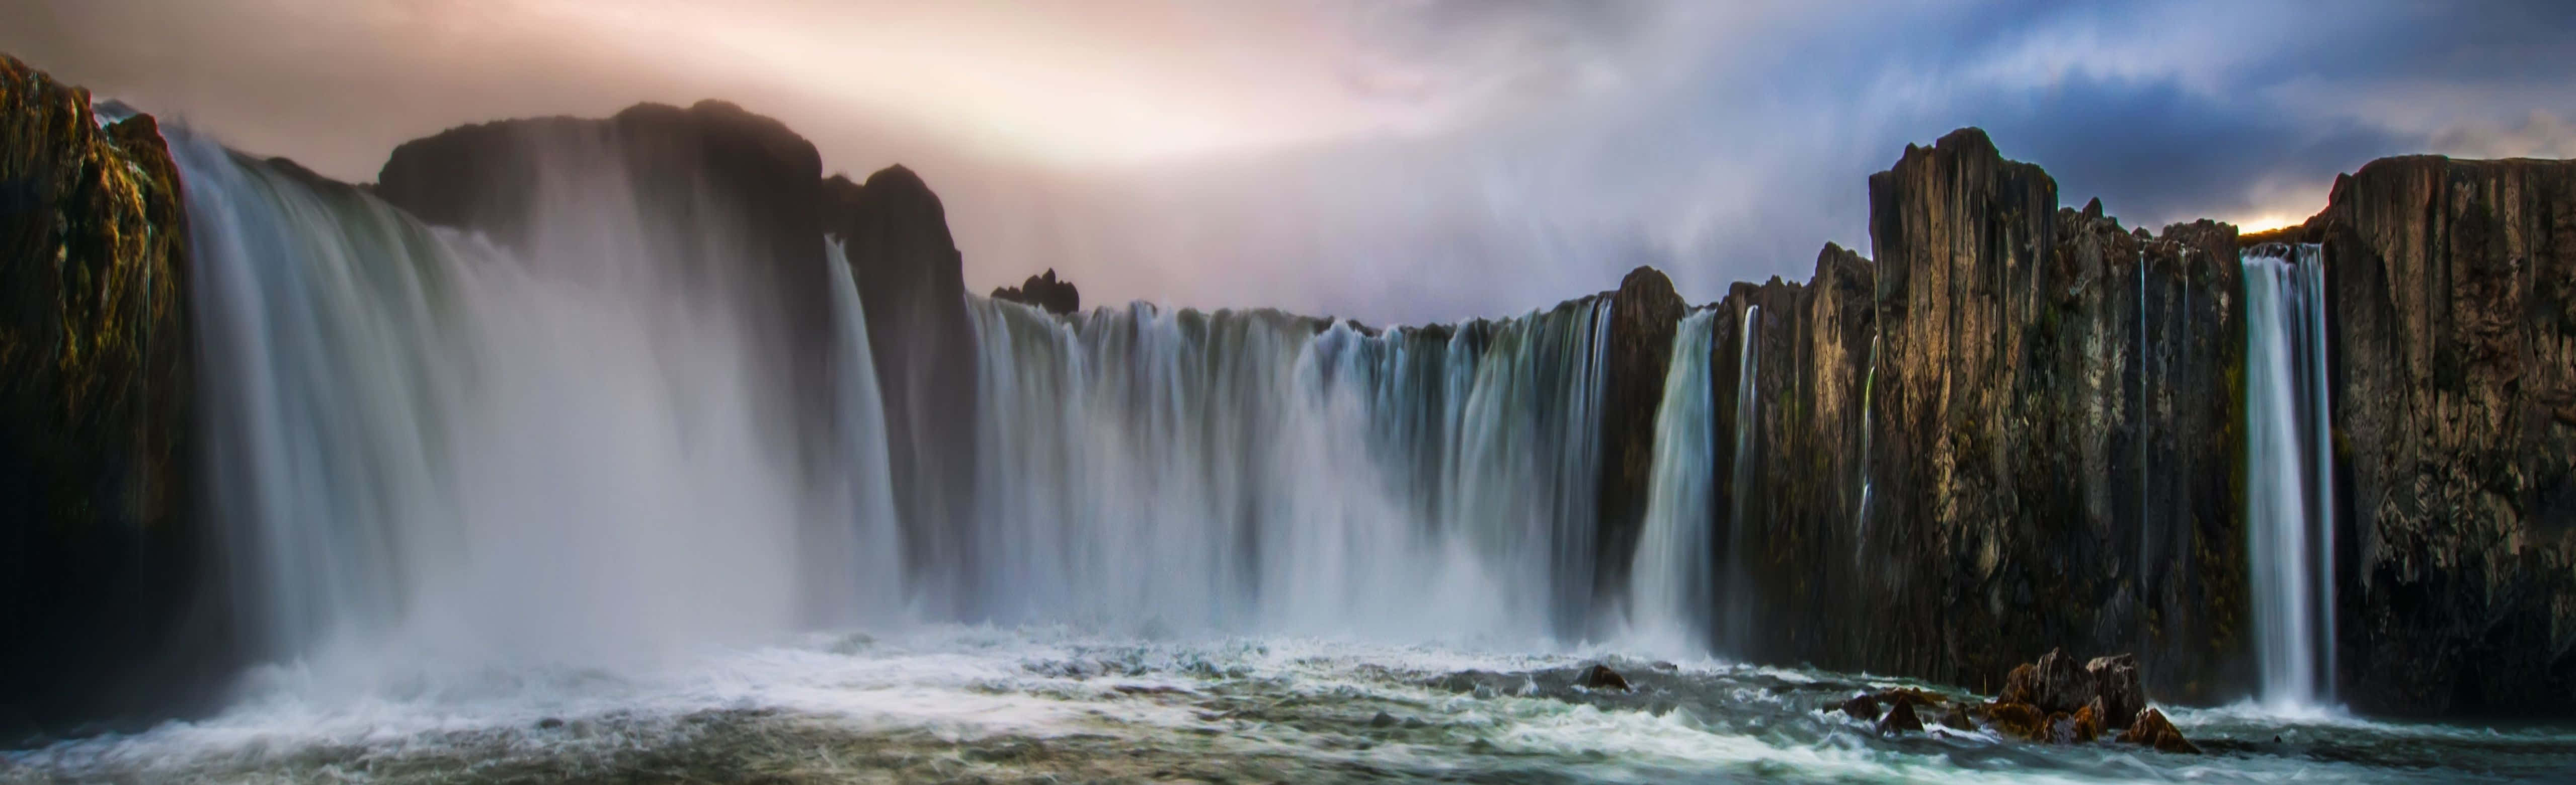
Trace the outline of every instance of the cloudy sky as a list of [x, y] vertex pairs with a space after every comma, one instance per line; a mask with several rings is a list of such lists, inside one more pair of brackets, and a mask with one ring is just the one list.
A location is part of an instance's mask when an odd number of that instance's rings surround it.
[[526, 115], [604, 115], [635, 102], [724, 98], [785, 120], [820, 146], [827, 168], [859, 174], [899, 161], [920, 170], [947, 202], [973, 287], [986, 288], [1052, 266], [1084, 286], [1087, 301], [1143, 299], [1203, 306], [1266, 305], [1394, 323], [1515, 312], [1610, 286], [1637, 263], [1666, 268], [1693, 301], [1716, 298], [1730, 280], [1805, 277], [1827, 239], [1867, 250], [1865, 180], [1902, 151], [1965, 124], [1986, 127], [2008, 156], [2047, 166], [2068, 205], [2096, 195], [2133, 226], [2208, 216], [2261, 227], [2296, 221], [2320, 208], [2331, 178], [2381, 154], [2576, 157], [2576, 13], [2560, 2], [1892, 2], [1634, 2], [1603, 4], [1500, 0], [1238, 4], [1143, 0], [1057, 3], [609, 0], [0, 0], [0, 50], [256, 153], [289, 156], [337, 178], [366, 181], [399, 142], [462, 123]]

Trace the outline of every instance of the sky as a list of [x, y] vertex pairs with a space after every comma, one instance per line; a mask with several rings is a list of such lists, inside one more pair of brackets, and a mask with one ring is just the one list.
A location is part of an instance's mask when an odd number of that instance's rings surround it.
[[1231, 3], [1142, 0], [899, 3], [799, 0], [0, 0], [0, 51], [256, 154], [288, 156], [333, 177], [366, 182], [398, 143], [472, 121], [543, 115], [605, 116], [635, 102], [722, 98], [785, 121], [819, 146], [827, 169], [860, 175], [899, 161], [919, 171], [945, 201], [972, 288], [981, 291], [1051, 267], [1082, 286], [1087, 304], [1139, 299], [1204, 307], [1266, 306], [1394, 324], [1511, 314], [1610, 287], [1639, 263], [1663, 268], [1692, 302], [1716, 299], [1733, 280], [1806, 279], [1827, 240], [1869, 252], [1865, 177], [1958, 126], [1985, 127], [2006, 156], [2046, 166], [2070, 207], [2095, 196], [2132, 227], [2211, 217], [2258, 229], [2299, 221], [2321, 208], [2334, 176], [2385, 154], [2576, 157], [2576, 13], [2555, 0], [2103, 3], [1430, 0]]

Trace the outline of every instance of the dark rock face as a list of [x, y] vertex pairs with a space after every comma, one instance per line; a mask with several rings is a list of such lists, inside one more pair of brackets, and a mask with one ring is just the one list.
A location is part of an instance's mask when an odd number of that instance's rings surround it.
[[2360, 710], [2399, 714], [2565, 714], [2576, 697], [2576, 430], [2576, 259], [2576, 161], [2462, 161], [2420, 156], [2379, 160], [2336, 182], [2329, 207], [2290, 238], [2323, 242], [2329, 302], [2329, 350], [2338, 494], [2337, 547], [2339, 695]]
[[[1752, 627], [1772, 632], [1742, 644], [1749, 657], [1919, 676], [1971, 686], [2000, 684], [2010, 667], [2056, 646], [2137, 652], [2155, 691], [2186, 700], [2212, 700], [2245, 689], [2239, 385], [2243, 337], [2234, 229], [2219, 223], [2178, 224], [2153, 237], [2125, 230], [2093, 204], [2083, 211], [2058, 209], [2054, 181], [2036, 167], [2003, 159], [1983, 133], [1968, 128], [1906, 155], [1871, 181], [1875, 264], [1828, 246], [1810, 284], [1737, 285], [1720, 308], [1760, 305], [1756, 431], [1742, 553], [1718, 561], [1742, 564], [1758, 608]], [[1732, 441], [1739, 319], [1720, 327], [1714, 381], [1721, 441]], [[1729, 510], [1733, 455], [1721, 451], [1715, 487]]]
[[[958, 566], [973, 558], [967, 523], [972, 512], [977, 389], [977, 330], [967, 313], [961, 256], [946, 225], [941, 201], [915, 173], [898, 165], [872, 174], [863, 185], [836, 175], [822, 183], [827, 229], [843, 241], [861, 294], [884, 403], [897, 506], [903, 522], [908, 564]], [[954, 598], [972, 612], [971, 586], [944, 587], [934, 595]], [[933, 574], [970, 575], [965, 569], [936, 569]]]
[[185, 685], [157, 655], [186, 648], [198, 670], [215, 670], [221, 655], [179, 630], [202, 576], [197, 555], [208, 538], [194, 513], [193, 373], [186, 228], [177, 171], [153, 118], [139, 115], [100, 129], [87, 93], [0, 55], [0, 193], [0, 736], [61, 721], [165, 708]]
[[1607, 367], [1601, 425], [1601, 476], [1599, 489], [1597, 559], [1594, 569], [1596, 594], [1610, 593], [1626, 586], [1649, 492], [1648, 483], [1654, 457], [1657, 412], [1661, 403], [1677, 326], [1688, 307], [1663, 272], [1640, 266], [1628, 273], [1612, 296]]
[[1050, 268], [1041, 275], [1029, 276], [1020, 287], [1001, 287], [993, 291], [992, 298], [1031, 305], [1056, 314], [1071, 314], [1080, 311], [1080, 297], [1078, 288], [1070, 282], [1058, 279], [1054, 270]]

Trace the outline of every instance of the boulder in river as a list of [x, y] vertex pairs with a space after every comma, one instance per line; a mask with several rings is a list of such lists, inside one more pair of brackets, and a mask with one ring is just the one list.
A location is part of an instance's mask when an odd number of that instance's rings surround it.
[[1577, 684], [1588, 689], [1599, 690], [1615, 690], [1626, 691], [1633, 688], [1623, 676], [1601, 664], [1596, 663], [1583, 670], [1577, 677]]
[[2120, 742], [2152, 747], [2163, 752], [2181, 754], [2198, 754], [2202, 751], [2182, 735], [2161, 712], [2152, 707], [2140, 711], [2131, 722], [2128, 729], [2119, 735], [2116, 740]]

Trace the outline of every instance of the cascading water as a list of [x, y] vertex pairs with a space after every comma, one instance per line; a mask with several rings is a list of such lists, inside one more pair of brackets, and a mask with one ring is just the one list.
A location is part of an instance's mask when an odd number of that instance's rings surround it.
[[1643, 646], [1664, 651], [1697, 652], [1706, 649], [1706, 631], [1701, 621], [1714, 596], [1711, 534], [1715, 516], [1711, 496], [1715, 444], [1709, 359], [1718, 311], [1711, 309], [1686, 315], [1677, 329], [1656, 417], [1655, 455], [1649, 477], [1648, 504], [1631, 574], [1631, 633]]
[[1874, 334], [1871, 340], [1860, 404], [1861, 426], [1857, 461], [1860, 465], [1859, 488], [1855, 510], [1854, 553], [1856, 564], [1866, 560], [1869, 506], [1872, 494], [1871, 451], [1873, 428], [1873, 397], [1880, 337]]
[[2277, 709], [2309, 707], [2331, 699], [2334, 590], [2331, 559], [2333, 506], [2321, 253], [2317, 245], [2305, 244], [2283, 250], [2278, 245], [2250, 250], [2241, 260], [2247, 296], [2247, 487], [2249, 555], [2253, 565], [2256, 641], [2264, 702]]
[[[894, 599], [852, 596], [861, 558], [799, 559], [804, 553], [865, 554], [864, 526], [810, 524], [882, 519], [882, 423], [847, 420], [850, 487], [806, 488], [799, 445], [778, 443], [776, 396], [762, 394], [741, 303], [676, 286], [674, 277], [629, 262], [641, 220], [616, 183], [585, 181], [548, 203], [527, 256], [417, 223], [364, 192], [241, 156], [174, 129], [201, 278], [195, 309], [206, 359], [211, 489], [233, 555], [236, 600], [264, 657], [380, 665], [393, 659], [460, 667], [505, 660], [602, 661], [644, 658], [713, 641], [765, 636]], [[847, 375], [849, 406], [866, 406], [874, 382]], [[842, 338], [865, 347], [854, 304]]]
[[970, 303], [980, 344], [979, 488], [972, 575], [933, 584], [971, 586], [977, 616], [1004, 620], [1055, 619], [1232, 629], [1539, 636], [1564, 633], [1588, 602], [1605, 300], [1579, 301], [1517, 319], [1469, 324], [1448, 335], [1408, 328], [1376, 334], [1269, 311], [1172, 312], [1140, 304], [1061, 320], [1017, 304], [974, 298]]
[[1739, 355], [1738, 389], [1736, 394], [1735, 437], [1732, 485], [1725, 570], [1725, 596], [1721, 599], [1724, 622], [1722, 644], [1739, 654], [1750, 639], [1754, 600], [1747, 556], [1748, 500], [1754, 489], [1754, 453], [1758, 389], [1757, 329], [1759, 324], [1759, 305], [1748, 305], [1743, 317]]

